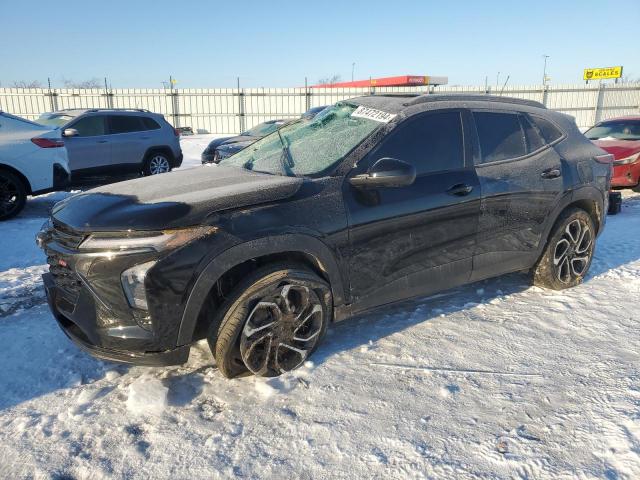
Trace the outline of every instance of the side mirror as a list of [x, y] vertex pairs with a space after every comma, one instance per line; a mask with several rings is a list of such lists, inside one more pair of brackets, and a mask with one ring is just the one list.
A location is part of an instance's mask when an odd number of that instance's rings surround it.
[[415, 181], [416, 175], [416, 170], [414, 166], [404, 161], [392, 158], [381, 158], [372, 165], [366, 174], [357, 175], [348, 179], [352, 186], [368, 188], [391, 187], [399, 187], [411, 185]]
[[64, 137], [74, 137], [79, 135], [79, 132], [75, 129], [71, 128], [67, 128], [63, 130], [62, 135]]

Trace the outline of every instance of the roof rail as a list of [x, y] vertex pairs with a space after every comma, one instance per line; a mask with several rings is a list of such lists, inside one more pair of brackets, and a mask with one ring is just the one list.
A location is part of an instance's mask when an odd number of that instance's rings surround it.
[[110, 111], [127, 111], [138, 112], [151, 113], [149, 110], [140, 108], [68, 108], [64, 109], [55, 110], [60, 112], [65, 111], [84, 111], [89, 112]]
[[449, 94], [423, 94], [416, 97], [412, 100], [404, 103], [403, 106], [410, 106], [422, 103], [444, 101], [477, 101], [503, 103], [523, 105], [546, 109], [546, 108], [542, 103], [531, 100], [487, 94], [460, 94], [453, 93]]

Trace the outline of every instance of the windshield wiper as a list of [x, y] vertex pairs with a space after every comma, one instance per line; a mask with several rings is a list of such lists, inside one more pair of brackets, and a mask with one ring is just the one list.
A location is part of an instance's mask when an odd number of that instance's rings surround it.
[[280, 129], [276, 129], [277, 133], [282, 145], [282, 150], [284, 155], [280, 157], [280, 162], [282, 169], [283, 173], [288, 176], [290, 172], [293, 173], [291, 169], [294, 164], [289, 147], [288, 142], [285, 142], [280, 132]]

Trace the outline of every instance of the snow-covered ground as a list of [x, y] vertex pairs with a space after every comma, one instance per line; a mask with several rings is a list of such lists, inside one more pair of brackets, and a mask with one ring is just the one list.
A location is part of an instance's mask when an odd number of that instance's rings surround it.
[[[228, 381], [217, 372], [206, 344], [194, 347], [188, 365], [165, 368], [129, 367], [96, 360], [74, 347], [59, 330], [45, 305], [39, 278], [45, 259], [32, 241], [50, 206], [66, 194], [55, 194], [31, 200], [23, 215], [0, 226], [3, 254], [0, 258], [0, 478], [94, 479], [107, 478], [221, 478], [234, 476], [252, 478], [640, 478], [640, 195], [626, 194], [621, 215], [610, 217], [585, 284], [564, 293], [530, 287], [522, 274], [486, 281], [416, 302], [409, 302], [335, 325], [309, 364], [288, 376], [266, 381], [250, 377]], [[197, 136], [184, 138], [185, 166], [197, 165], [207, 139]]]

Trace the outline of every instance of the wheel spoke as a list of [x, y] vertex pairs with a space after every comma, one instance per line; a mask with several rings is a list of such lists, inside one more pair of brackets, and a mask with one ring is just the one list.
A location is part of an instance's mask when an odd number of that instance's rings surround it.
[[557, 274], [558, 278], [561, 282], [566, 283], [570, 280], [571, 271], [570, 270], [570, 263], [568, 257], [565, 256], [561, 263], [559, 265], [557, 269], [558, 273]]
[[269, 360], [272, 353], [273, 337], [272, 333], [270, 332], [253, 342], [245, 348], [241, 348], [241, 356], [244, 363], [251, 372], [257, 375], [263, 375], [268, 372]]
[[578, 242], [575, 250], [577, 254], [583, 254], [591, 247], [592, 239], [590, 228], [586, 227], [583, 231]]
[[568, 240], [564, 239], [559, 240], [555, 247], [554, 258], [554, 265], [558, 266], [558, 265], [562, 263], [566, 256], [569, 250], [570, 245]]
[[[571, 261], [571, 267], [572, 273], [576, 276], [581, 276], [584, 274], [589, 258], [587, 255], [582, 257], [574, 257]], [[576, 268], [576, 264], [578, 264], [580, 268]]]
[[281, 319], [282, 315], [279, 306], [272, 302], [259, 302], [254, 308], [249, 315], [243, 329], [243, 335], [248, 339], [256, 333], [261, 332], [272, 327]]
[[282, 297], [283, 303], [282, 308], [284, 313], [301, 315], [309, 305], [309, 290], [306, 286], [286, 284], [282, 289], [280, 295]]
[[565, 232], [571, 242], [575, 245], [577, 245], [581, 235], [582, 227], [580, 221], [577, 219], [568, 224], [566, 228], [565, 227]]
[[[276, 347], [275, 358], [275, 367], [278, 372], [283, 373], [294, 369], [301, 365], [306, 359], [309, 351], [305, 349], [300, 349], [286, 343], [281, 343]], [[285, 349], [286, 351], [282, 353], [281, 349]]]
[[[308, 342], [318, 336], [321, 330], [321, 325], [316, 326], [315, 330], [312, 320], [316, 314], [322, 314], [322, 307], [316, 303], [312, 308], [310, 313], [304, 317], [304, 318], [296, 328], [293, 335], [292, 340], [302, 342]], [[305, 326], [307, 331], [305, 333]]]

